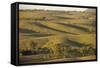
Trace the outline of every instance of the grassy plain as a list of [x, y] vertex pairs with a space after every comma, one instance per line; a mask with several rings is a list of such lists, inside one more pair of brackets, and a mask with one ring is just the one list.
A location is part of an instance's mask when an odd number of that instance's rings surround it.
[[19, 51], [20, 53], [19, 58], [20, 64], [31, 63], [36, 63], [53, 62], [70, 61], [75, 61], [88, 60], [92, 60], [96, 59], [96, 25], [95, 27], [96, 21], [96, 14], [95, 12], [91, 12], [83, 11], [85, 12], [73, 11], [61, 11], [43, 10], [19, 10]]

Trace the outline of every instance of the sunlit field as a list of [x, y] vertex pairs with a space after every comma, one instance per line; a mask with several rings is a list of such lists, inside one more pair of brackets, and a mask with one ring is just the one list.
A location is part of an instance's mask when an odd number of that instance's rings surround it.
[[70, 61], [74, 61], [91, 60], [95, 60], [96, 58], [96, 12], [88, 12], [87, 10], [82, 12], [83, 11], [63, 11], [45, 10], [37, 10], [33, 9], [35, 10], [19, 10], [19, 62], [20, 64], [35, 63], [39, 63], [56, 62], [61, 62], [66, 61], [66, 62]]

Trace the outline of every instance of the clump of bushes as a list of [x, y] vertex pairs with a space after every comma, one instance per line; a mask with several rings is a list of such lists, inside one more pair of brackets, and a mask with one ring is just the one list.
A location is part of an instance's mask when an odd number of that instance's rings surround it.
[[23, 55], [34, 55], [43, 54], [47, 54], [51, 51], [49, 49], [45, 47], [45, 48], [38, 47], [36, 43], [35, 42], [31, 42], [30, 46], [31, 44], [31, 49], [29, 50], [24, 50], [20, 51], [20, 54]]

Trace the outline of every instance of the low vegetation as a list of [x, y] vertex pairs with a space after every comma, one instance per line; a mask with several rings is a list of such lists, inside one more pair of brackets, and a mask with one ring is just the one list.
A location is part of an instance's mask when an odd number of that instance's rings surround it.
[[55, 61], [55, 62], [60, 60], [61, 61], [74, 61], [87, 60], [91, 60], [96, 59], [96, 42], [95, 40], [96, 36], [95, 31], [96, 33], [95, 18], [95, 12], [91, 12], [83, 11], [85, 12], [75, 11], [63, 11], [43, 10], [20, 10], [19, 13], [19, 49], [19, 60], [21, 64], [28, 63], [37, 63], [50, 62]]

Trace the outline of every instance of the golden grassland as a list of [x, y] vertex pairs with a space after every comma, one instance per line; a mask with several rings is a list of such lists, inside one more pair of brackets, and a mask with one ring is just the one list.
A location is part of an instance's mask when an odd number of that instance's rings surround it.
[[90, 60], [92, 60], [96, 59], [96, 29], [95, 31], [96, 27], [95, 24], [96, 24], [95, 20], [96, 14], [95, 12], [88, 12], [68, 11], [59, 11], [41, 10], [19, 10], [19, 52], [20, 52], [19, 54], [20, 60], [19, 60], [21, 64], [30, 63], [40, 63], [47, 62], [72, 61]]

